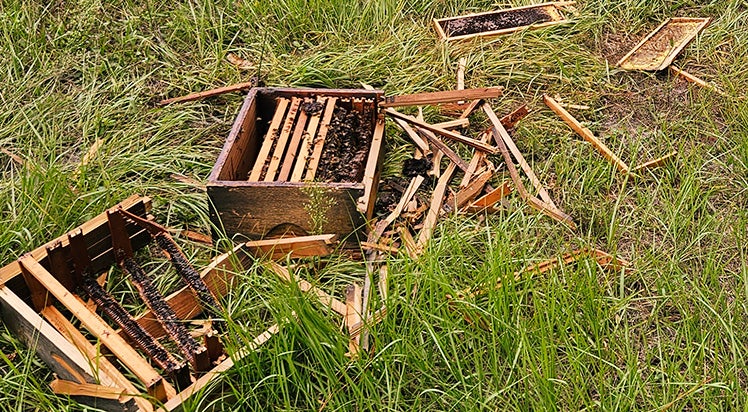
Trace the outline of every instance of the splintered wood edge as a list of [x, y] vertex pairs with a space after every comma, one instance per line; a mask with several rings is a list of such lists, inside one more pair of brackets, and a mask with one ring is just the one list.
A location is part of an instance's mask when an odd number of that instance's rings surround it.
[[448, 185], [456, 168], [456, 163], [450, 163], [445, 171], [440, 178], [432, 194], [432, 200], [421, 230], [419, 234], [417, 245], [420, 251], [424, 248], [431, 237], [443, 203], [445, 193]]

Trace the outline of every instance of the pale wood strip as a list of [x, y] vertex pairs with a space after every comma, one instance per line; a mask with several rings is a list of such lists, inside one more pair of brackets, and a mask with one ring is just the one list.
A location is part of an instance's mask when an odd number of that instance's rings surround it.
[[267, 133], [264, 138], [261, 148], [248, 179], [250, 181], [259, 181], [268, 155], [270, 154], [273, 144], [277, 139], [277, 134], [281, 124], [284, 119], [290, 101], [285, 98], [278, 98], [276, 109]]
[[282, 166], [276, 181], [288, 181], [294, 162], [297, 157], [300, 144], [307, 127], [308, 115], [303, 105], [311, 100], [305, 99], [302, 103], [295, 128], [284, 157], [283, 158]]
[[325, 97], [318, 97], [316, 101], [322, 103], [323, 107], [321, 111], [311, 116], [309, 123], [299, 150], [299, 154], [297, 159], [291, 176], [290, 181], [295, 182], [300, 182], [307, 167], [307, 162], [309, 158], [313, 142], [316, 136], [323, 112], [329, 102], [329, 98]]
[[291, 101], [291, 105], [280, 134], [276, 142], [274, 151], [267, 169], [263, 178], [263, 181], [275, 181], [276, 174], [284, 153], [291, 131], [294, 126], [302, 99], [295, 97], [293, 97]]

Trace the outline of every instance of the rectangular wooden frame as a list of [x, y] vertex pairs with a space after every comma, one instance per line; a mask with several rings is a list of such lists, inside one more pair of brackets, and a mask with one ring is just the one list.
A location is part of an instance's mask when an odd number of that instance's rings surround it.
[[[321, 192], [330, 202], [330, 206], [322, 212], [324, 224], [320, 231], [338, 235], [345, 245], [355, 247], [359, 238], [363, 240], [366, 223], [373, 215], [381, 164], [384, 133], [384, 119], [378, 108], [383, 96], [382, 90], [331, 89], [252, 88], [246, 97], [228, 137], [208, 179], [207, 190], [210, 201], [211, 221], [218, 227], [222, 227], [228, 236], [241, 234], [251, 239], [260, 239], [273, 229], [289, 225], [312, 233], [310, 210], [308, 206], [313, 202], [312, 195]], [[351, 183], [323, 182], [269, 182], [247, 181], [246, 175], [253, 167], [263, 142], [262, 123], [268, 121], [273, 117], [277, 99], [312, 98], [321, 96], [336, 98], [338, 105], [344, 99], [370, 99], [372, 103], [372, 143], [365, 163], [362, 181]], [[360, 101], [355, 104], [370, 104]], [[321, 123], [320, 128], [327, 127]]]
[[[64, 381], [57, 387], [88, 388], [95, 384], [103, 389], [111, 388], [122, 396], [114, 396], [112, 391], [100, 391], [99, 398], [88, 393], [78, 399], [84, 403], [107, 410], [138, 411], [153, 411], [155, 407], [144, 393], [139, 393], [126, 377], [103, 358], [92, 359], [93, 347], [75, 327], [50, 304], [43, 311], [46, 320], [28, 304], [37, 285], [27, 284], [28, 270], [34, 271], [33, 277], [49, 280], [48, 284], [60, 282], [62, 290], [48, 291], [49, 295], [69, 295], [80, 302], [76, 307], [81, 309], [82, 301], [68, 290], [74, 279], [53, 263], [49, 251], [62, 249], [65, 260], [55, 261], [68, 263], [74, 259], [70, 239], [78, 237], [85, 242], [87, 252], [92, 256], [90, 270], [103, 271], [115, 263], [109, 224], [106, 211], [64, 235], [24, 255], [19, 259], [0, 269], [0, 315], [5, 325], [22, 341], [35, 349], [39, 357]], [[228, 293], [235, 273], [253, 261], [252, 245], [240, 244], [231, 251], [216, 257], [199, 273], [210, 289], [218, 298]], [[178, 410], [183, 402], [193, 394], [201, 391], [247, 353], [263, 343], [278, 331], [278, 325], [274, 325], [257, 337], [250, 347], [228, 358], [200, 377], [191, 385], [177, 393], [167, 384], [162, 410]], [[200, 314], [201, 309], [193, 292], [185, 287], [166, 297], [166, 301], [180, 319], [190, 319]], [[120, 208], [145, 218], [150, 208], [150, 198], [134, 195], [108, 211]], [[136, 225], [127, 224], [125, 228], [127, 237], [135, 250], [144, 247], [150, 239], [147, 233]], [[146, 311], [135, 318], [138, 323], [155, 336], [162, 336], [164, 332], [150, 312]], [[97, 320], [96, 312], [78, 313]], [[100, 368], [92, 367], [101, 362]]]
[[[710, 23], [711, 18], [693, 18], [678, 17], [667, 19], [638, 43], [638, 44], [615, 64], [625, 70], [633, 70], [656, 71], [662, 70], [668, 67], [682, 50]], [[643, 64], [637, 65], [630, 62], [632, 58], [646, 43], [650, 41], [662, 30], [670, 24], [691, 25], [693, 26], [690, 32], [673, 42], [674, 39], [668, 39], [673, 46], [661, 59], [651, 62], [647, 65]]]
[[[515, 32], [526, 29], [535, 29], [559, 24], [569, 22], [558, 9], [561, 7], [574, 4], [573, 0], [564, 2], [553, 2], [524, 6], [506, 9], [475, 13], [459, 16], [449, 17], [438, 19], [434, 18], [433, 23], [440, 40], [445, 41], [464, 40], [479, 37], [485, 37], [501, 35]], [[519, 26], [498, 30], [454, 36], [447, 35], [443, 25], [450, 21], [478, 16], [507, 13], [525, 10], [528, 9], [542, 9], [553, 10], [551, 16], [553, 20], [543, 23], [531, 25]]]

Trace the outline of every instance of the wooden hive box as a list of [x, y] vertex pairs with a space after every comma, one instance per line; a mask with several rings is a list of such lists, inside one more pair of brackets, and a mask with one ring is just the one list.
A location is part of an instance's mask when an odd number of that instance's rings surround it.
[[209, 178], [207, 186], [213, 224], [230, 236], [241, 234], [252, 239], [288, 234], [335, 233], [349, 247], [356, 245], [373, 213], [379, 176], [384, 129], [384, 119], [379, 109], [379, 102], [383, 95], [382, 91], [325, 89], [252, 88], [247, 95]]
[[[35, 350], [37, 354], [58, 376], [51, 386], [56, 393], [73, 396], [83, 403], [109, 411], [169, 411], [181, 409], [183, 401], [195, 393], [204, 391], [219, 374], [231, 368], [235, 362], [277, 333], [279, 326], [273, 325], [246, 348], [226, 358], [219, 336], [208, 333], [193, 354], [199, 353], [203, 365], [174, 359], [178, 366], [167, 371], [157, 358], [147, 356], [143, 343], [158, 346], [165, 336], [174, 336], [150, 309], [134, 317], [113, 300], [106, 304], [97, 301], [91, 285], [94, 278], [117, 262], [125, 248], [131, 253], [148, 246], [154, 232], [148, 229], [150, 200], [144, 197], [133, 196], [62, 236], [22, 256], [17, 260], [0, 269], [0, 314], [3, 322], [12, 333]], [[198, 274], [211, 295], [219, 299], [229, 291], [235, 273], [254, 259], [245, 245], [239, 245], [230, 252], [218, 256]], [[193, 319], [207, 309], [192, 287], [185, 286], [160, 300], [170, 307], [176, 319]], [[101, 306], [118, 306], [132, 323], [123, 327], [112, 315], [113, 311]], [[95, 304], [86, 303], [80, 295], [82, 289]], [[181, 253], [177, 248], [170, 251], [170, 257]], [[132, 330], [143, 330], [144, 334], [133, 334]]]

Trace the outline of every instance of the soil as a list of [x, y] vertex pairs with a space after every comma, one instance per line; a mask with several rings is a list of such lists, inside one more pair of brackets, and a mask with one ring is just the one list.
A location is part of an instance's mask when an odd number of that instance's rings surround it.
[[327, 182], [356, 183], [362, 181], [366, 161], [373, 134], [372, 125], [370, 120], [372, 116], [371, 108], [367, 107], [361, 112], [336, 106], [326, 138], [322, 155], [316, 175], [320, 181]]
[[420, 175], [426, 177], [428, 172], [430, 171], [433, 165], [432, 161], [425, 157], [420, 159], [411, 158], [404, 161], [403, 168], [402, 172], [403, 176], [410, 177], [415, 177]]
[[452, 37], [500, 30], [537, 24], [552, 21], [552, 16], [542, 8], [530, 8], [526, 9], [513, 11], [502, 11], [494, 13], [465, 17], [447, 21], [442, 23], [444, 31], [448, 37]]

